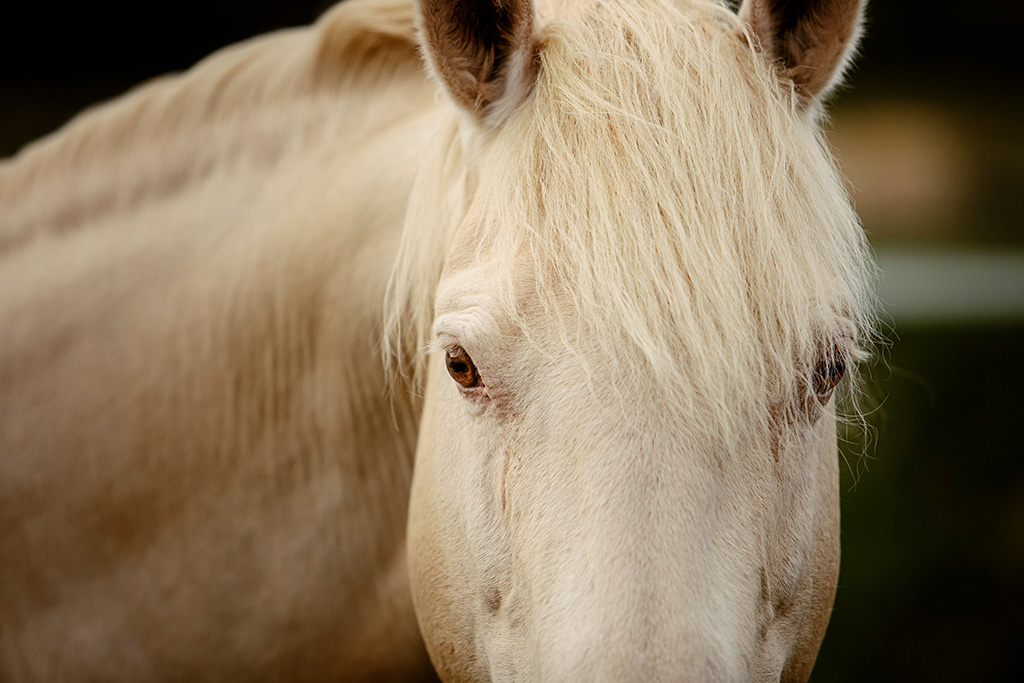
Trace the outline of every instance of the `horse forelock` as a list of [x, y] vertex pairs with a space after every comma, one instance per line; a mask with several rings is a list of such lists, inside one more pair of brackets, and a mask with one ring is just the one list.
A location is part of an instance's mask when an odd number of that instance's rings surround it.
[[[677, 4], [651, 0], [628, 8], [600, 1], [576, 8], [574, 20], [554, 21], [541, 29], [540, 69], [533, 97], [498, 132], [460, 130], [453, 117], [441, 130], [414, 195], [391, 290], [385, 344], [391, 356], [420, 351], [430, 334], [433, 294], [452, 248], [475, 250], [475, 258], [493, 260], [504, 311], [527, 331], [536, 324], [517, 310], [524, 266], [543, 309], [571, 314], [558, 316], [569, 326], [585, 320], [588, 335], [602, 348], [597, 361], [625, 365], [644, 360], [650, 377], [682, 405], [690, 405], [717, 429], [740, 434], [751, 429], [751, 416], [764, 429], [777, 403], [806, 391], [816, 358], [836, 353], [860, 361], [870, 345], [873, 312], [872, 267], [865, 239], [816, 122], [799, 109], [793, 93], [754, 50], [739, 19], [725, 7], [701, 2]], [[614, 390], [628, 394], [634, 372], [612, 372], [624, 382]]]

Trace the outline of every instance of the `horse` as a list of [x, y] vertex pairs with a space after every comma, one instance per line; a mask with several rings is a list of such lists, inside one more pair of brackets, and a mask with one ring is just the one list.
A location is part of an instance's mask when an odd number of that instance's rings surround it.
[[859, 40], [864, 9], [861, 0], [746, 0], [739, 9], [703, 0], [350, 0], [306, 28], [278, 32], [223, 50], [183, 74], [158, 79], [82, 115], [0, 166], [0, 674], [3, 680], [418, 680], [475, 681], [806, 681], [829, 619], [838, 573], [837, 395], [855, 393], [857, 368], [871, 352], [874, 306], [872, 257], [821, 130], [825, 100], [840, 82]]

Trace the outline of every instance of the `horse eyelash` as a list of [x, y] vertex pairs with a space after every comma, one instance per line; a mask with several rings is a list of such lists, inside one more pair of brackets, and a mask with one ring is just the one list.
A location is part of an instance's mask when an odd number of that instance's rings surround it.
[[432, 339], [423, 343], [422, 350], [425, 355], [430, 355], [442, 351], [450, 351], [452, 346], [450, 343], [447, 343], [437, 339]]
[[426, 355], [431, 355], [440, 352], [450, 353], [463, 347], [453, 341], [447, 341], [439, 339], [433, 339], [424, 343], [423, 350]]

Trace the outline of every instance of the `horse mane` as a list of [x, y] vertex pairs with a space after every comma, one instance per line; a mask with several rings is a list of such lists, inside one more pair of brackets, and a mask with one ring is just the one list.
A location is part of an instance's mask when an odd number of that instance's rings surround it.
[[271, 164], [304, 138], [294, 130], [315, 128], [328, 117], [339, 117], [338, 97], [347, 97], [353, 111], [376, 91], [399, 86], [409, 78], [423, 79], [416, 47], [412, 14], [409, 0], [351, 0], [330, 10], [311, 28], [288, 29], [246, 41], [217, 52], [183, 74], [157, 78], [120, 98], [85, 111], [54, 134], [25, 148], [17, 156], [0, 164], [0, 206], [5, 207], [0, 225], [0, 251], [23, 242], [39, 231], [62, 231], [86, 224], [109, 213], [170, 194], [207, 173], [223, 170], [227, 163]]
[[[775, 406], [808, 395], [817, 359], [842, 355], [850, 368], [867, 355], [873, 330], [873, 269], [866, 240], [816, 121], [799, 107], [794, 90], [757, 51], [743, 24], [729, 8], [713, 3], [646, 0], [623, 5], [599, 0], [575, 4], [573, 20], [554, 20], [542, 29], [539, 74], [533, 95], [500, 130], [465, 132], [453, 111], [436, 135], [433, 154], [413, 191], [408, 220], [389, 293], [384, 344], [386, 362], [419, 378], [433, 317], [433, 295], [453, 244], [477, 244], [476, 259], [494, 263], [506, 314], [519, 321], [529, 339], [531, 323], [515, 308], [522, 281], [513, 270], [527, 263], [545, 324], [588, 325], [564, 330], [563, 338], [588, 339], [617, 367], [618, 387], [600, 387], [628, 397], [639, 377], [658, 386], [690, 414], [727, 438], [769, 427]], [[564, 315], [566, 299], [577, 315]]]

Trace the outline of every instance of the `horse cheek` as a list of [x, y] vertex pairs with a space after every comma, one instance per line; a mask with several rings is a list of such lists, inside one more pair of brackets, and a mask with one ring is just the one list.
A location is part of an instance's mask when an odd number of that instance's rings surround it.
[[830, 618], [837, 588], [840, 564], [840, 520], [838, 452], [835, 439], [835, 422], [831, 412], [819, 427], [825, 433], [819, 447], [809, 454], [820, 469], [818, 485], [822, 495], [810, 571], [804, 587], [807, 596], [803, 601], [805, 610], [792, 650], [781, 676], [783, 682], [801, 682], [809, 679]]
[[448, 377], [441, 377], [440, 364], [431, 364], [427, 384], [427, 397], [421, 422], [410, 501], [407, 541], [410, 581], [418, 624], [432, 662], [443, 681], [463, 681], [486, 679], [486, 672], [478, 670], [480, 662], [471, 652], [474, 635], [474, 624], [463, 593], [468, 580], [464, 541], [459, 532], [456, 507], [462, 487], [457, 472], [452, 472], [445, 457], [451, 446], [444, 438], [451, 428], [445, 421], [454, 419], [451, 414], [443, 415], [445, 407], [451, 408], [446, 399], [438, 396], [439, 385]]

